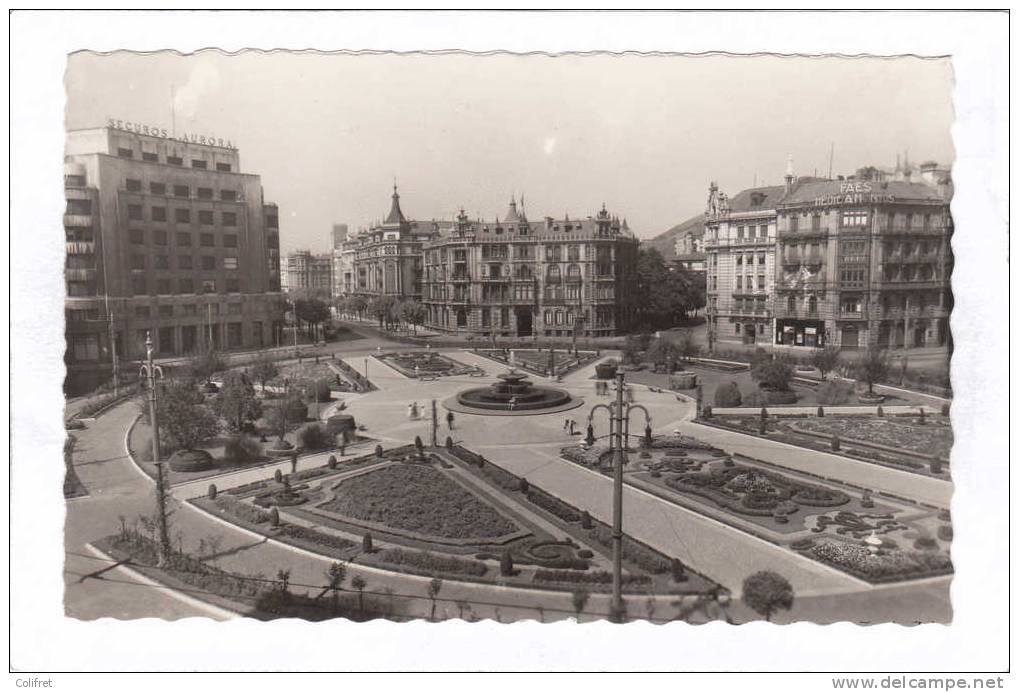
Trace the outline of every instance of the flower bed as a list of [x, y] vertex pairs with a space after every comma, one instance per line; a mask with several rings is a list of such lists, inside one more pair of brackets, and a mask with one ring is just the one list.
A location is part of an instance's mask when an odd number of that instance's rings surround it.
[[856, 440], [880, 444], [888, 447], [906, 449], [914, 452], [946, 459], [949, 457], [954, 440], [951, 426], [934, 416], [926, 416], [924, 424], [917, 423], [917, 419], [911, 419], [884, 417], [860, 417], [826, 416], [822, 418], [809, 418], [800, 420], [795, 423], [794, 428], [819, 434], [829, 435], [837, 435], [845, 441]]
[[375, 357], [408, 377], [430, 376], [434, 377], [459, 375], [468, 374], [476, 369], [444, 355], [430, 351], [417, 351], [380, 354]]
[[444, 573], [480, 577], [485, 575], [488, 569], [484, 562], [437, 555], [426, 551], [412, 551], [399, 548], [388, 548], [375, 553], [363, 553], [358, 557], [357, 561], [364, 564], [398, 566], [409, 572], [428, 575]]
[[880, 550], [875, 554], [865, 546], [834, 540], [819, 540], [800, 550], [813, 558], [871, 582], [885, 582], [949, 574], [953, 569], [949, 555], [939, 552], [896, 550]]
[[318, 506], [323, 510], [341, 515], [434, 536], [454, 538], [493, 538], [519, 531], [518, 527], [490, 506], [450, 479], [442, 472], [429, 466], [398, 464], [360, 475], [342, 482], [335, 487], [335, 498]]

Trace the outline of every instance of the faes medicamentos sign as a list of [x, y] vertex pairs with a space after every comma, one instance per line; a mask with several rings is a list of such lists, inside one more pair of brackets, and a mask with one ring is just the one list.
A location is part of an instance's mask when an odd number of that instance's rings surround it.
[[839, 183], [837, 194], [828, 194], [815, 197], [813, 201], [814, 206], [859, 205], [881, 203], [895, 203], [895, 195], [873, 191], [872, 183], [867, 181], [848, 181]]
[[143, 135], [178, 141], [190, 144], [195, 144], [232, 149], [237, 149], [231, 140], [208, 135], [204, 135], [192, 133], [186, 133], [179, 135], [170, 135], [166, 129], [108, 117], [107, 124], [110, 128]]

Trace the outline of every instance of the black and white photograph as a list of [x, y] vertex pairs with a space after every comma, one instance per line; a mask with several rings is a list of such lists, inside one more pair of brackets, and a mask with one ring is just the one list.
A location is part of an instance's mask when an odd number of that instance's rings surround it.
[[[730, 50], [718, 24], [809, 19], [796, 13], [620, 13], [617, 19], [714, 22], [714, 49], [600, 50], [407, 50], [405, 38], [365, 51], [358, 42], [296, 50], [261, 42], [178, 48], [159, 20], [188, 20], [188, 13], [125, 13], [109, 18], [160, 32], [163, 48], [83, 42], [60, 54], [48, 146], [34, 154], [50, 196], [25, 229], [12, 210], [11, 235], [46, 236], [44, 264], [11, 254], [12, 324], [12, 426], [22, 414], [47, 435], [46, 447], [12, 446], [12, 571], [23, 545], [46, 542], [58, 558], [45, 572], [59, 587], [44, 605], [82, 638], [94, 627], [144, 626], [154, 633], [201, 621], [205, 634], [307, 627], [302, 636], [356, 638], [375, 627], [419, 638], [519, 635], [616, 637], [635, 632], [663, 649], [710, 631], [714, 670], [766, 670], [764, 649], [752, 664], [720, 653], [728, 636], [782, 637], [787, 625], [840, 625], [858, 642], [952, 634], [981, 578], [964, 570], [966, 555], [998, 545], [998, 573], [983, 569], [991, 594], [1008, 563], [1007, 295], [973, 283], [1000, 281], [1008, 255], [1006, 206], [996, 226], [971, 222], [956, 197], [1002, 194], [1004, 179], [959, 180], [969, 161], [999, 167], [1008, 150], [973, 152], [960, 143], [960, 68], [950, 51], [752, 51]], [[367, 22], [377, 43], [391, 20], [405, 37], [410, 21], [567, 21], [612, 23], [612, 14], [276, 13], [282, 21]], [[239, 666], [242, 670], [360, 669], [357, 660], [286, 663], [260, 655]], [[652, 669], [653, 663], [544, 661], [514, 667], [544, 670]], [[190, 662], [171, 656], [145, 670], [237, 670], [237, 659]], [[906, 20], [909, 15], [813, 13], [814, 22]], [[54, 488], [18, 484], [20, 466], [46, 466]], [[22, 14], [33, 22], [102, 18], [103, 13]], [[445, 670], [503, 670], [493, 657], [482, 664], [442, 659]], [[962, 481], [980, 486], [968, 514], [956, 512]], [[1008, 14], [960, 13], [958, 19], [989, 28]], [[825, 670], [830, 663], [783, 657], [784, 670]], [[26, 354], [37, 320], [47, 322], [47, 347]], [[16, 516], [25, 508], [57, 529], [46, 536]], [[395, 653], [374, 669], [424, 669]], [[703, 669], [682, 656], [657, 662], [669, 670]], [[14, 410], [36, 385], [48, 398]], [[27, 193], [12, 166], [12, 202]], [[951, 25], [951, 15], [927, 15], [928, 24]], [[934, 646], [918, 668], [935, 669]], [[984, 269], [969, 248], [983, 244]]]

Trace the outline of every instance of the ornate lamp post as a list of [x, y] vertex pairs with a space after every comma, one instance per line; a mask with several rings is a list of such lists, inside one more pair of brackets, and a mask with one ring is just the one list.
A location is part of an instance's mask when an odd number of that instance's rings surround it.
[[625, 462], [625, 453], [628, 449], [629, 421], [631, 410], [638, 409], [644, 412], [646, 419], [644, 438], [650, 442], [652, 420], [646, 408], [638, 404], [628, 404], [624, 402], [624, 373], [616, 373], [616, 401], [609, 404], [598, 404], [591, 408], [588, 418], [587, 443], [591, 446], [596, 439], [593, 428], [593, 418], [596, 411], [603, 408], [609, 413], [610, 425], [608, 437], [613, 455], [613, 527], [612, 531], [613, 559], [612, 618], [618, 621], [622, 621], [624, 610], [622, 594], [622, 510], [623, 466]]
[[146, 383], [150, 422], [152, 433], [152, 449], [153, 461], [157, 470], [156, 488], [157, 500], [157, 512], [160, 548], [159, 557], [159, 567], [166, 564], [170, 550], [165, 499], [165, 489], [163, 477], [163, 466], [159, 442], [158, 411], [156, 387], [156, 379], [163, 380], [163, 369], [153, 363], [153, 346], [150, 332], [147, 331], [145, 344], [146, 350], [146, 362], [140, 367], [140, 376]]

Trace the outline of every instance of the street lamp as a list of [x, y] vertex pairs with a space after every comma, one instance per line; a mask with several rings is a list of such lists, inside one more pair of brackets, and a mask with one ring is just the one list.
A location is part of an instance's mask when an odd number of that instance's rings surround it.
[[151, 338], [151, 333], [147, 330], [145, 343], [146, 351], [146, 362], [140, 367], [140, 376], [146, 383], [149, 408], [150, 425], [152, 432], [152, 453], [157, 472], [156, 486], [160, 549], [158, 565], [163, 567], [168, 559], [170, 550], [165, 500], [165, 490], [163, 476], [163, 465], [159, 443], [158, 412], [156, 389], [156, 379], [163, 380], [163, 373], [162, 368], [153, 362], [153, 346]]
[[596, 438], [593, 429], [593, 418], [596, 411], [603, 408], [609, 413], [610, 421], [609, 436], [610, 446], [613, 456], [613, 526], [612, 530], [613, 556], [612, 616], [618, 621], [622, 621], [624, 610], [622, 595], [622, 508], [623, 466], [625, 462], [625, 453], [628, 449], [629, 425], [630, 412], [635, 408], [644, 412], [646, 418], [645, 439], [650, 441], [652, 421], [646, 408], [641, 405], [624, 402], [624, 373], [616, 373], [616, 401], [609, 404], [598, 404], [591, 408], [588, 418], [587, 443], [592, 446]]

